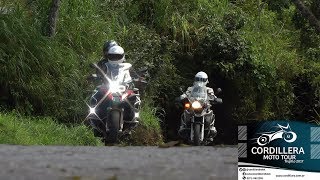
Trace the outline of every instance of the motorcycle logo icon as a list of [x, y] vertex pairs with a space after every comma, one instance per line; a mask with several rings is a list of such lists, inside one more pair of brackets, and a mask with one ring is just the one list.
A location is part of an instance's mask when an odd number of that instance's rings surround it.
[[280, 129], [277, 131], [270, 132], [264, 133], [257, 139], [257, 143], [261, 146], [263, 146], [267, 144], [276, 139], [283, 139], [287, 142], [290, 143], [294, 142], [297, 138], [297, 137], [296, 133], [292, 131], [289, 124], [288, 123], [286, 127], [284, 126], [280, 126], [282, 125], [277, 124]]

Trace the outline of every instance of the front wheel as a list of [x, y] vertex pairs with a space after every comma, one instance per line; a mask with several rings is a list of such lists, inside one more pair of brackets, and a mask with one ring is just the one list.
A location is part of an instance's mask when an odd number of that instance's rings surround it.
[[105, 145], [116, 143], [117, 143], [118, 140], [118, 136], [120, 124], [120, 112], [118, 111], [111, 111], [108, 119], [107, 124], [109, 131], [109, 132], [106, 138]]
[[283, 135], [283, 138], [286, 142], [291, 143], [295, 141], [297, 137], [296, 133], [295, 133], [291, 131], [287, 132], [286, 131]]
[[195, 123], [194, 126], [194, 132], [193, 141], [195, 146], [200, 146], [201, 140], [200, 141], [200, 136], [201, 124]]

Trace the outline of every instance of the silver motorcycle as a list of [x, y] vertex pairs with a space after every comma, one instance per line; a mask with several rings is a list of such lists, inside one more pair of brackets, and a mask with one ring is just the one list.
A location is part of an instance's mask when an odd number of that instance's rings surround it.
[[[180, 98], [184, 106], [184, 110], [181, 116], [181, 122], [185, 128], [179, 130], [179, 135], [186, 140], [196, 146], [205, 145], [213, 141], [213, 139], [216, 135], [217, 132], [214, 126], [215, 120], [215, 115], [211, 109], [211, 104], [215, 104], [222, 103], [222, 98], [217, 98], [214, 94], [212, 98], [207, 92], [207, 87], [204, 85], [195, 85], [190, 92], [184, 93]], [[217, 92], [217, 93], [221, 92], [220, 87]]]

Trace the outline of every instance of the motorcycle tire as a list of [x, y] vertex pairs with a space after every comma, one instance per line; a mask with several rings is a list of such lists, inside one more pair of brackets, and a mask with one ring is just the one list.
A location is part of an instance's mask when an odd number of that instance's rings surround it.
[[266, 135], [265, 136], [264, 134], [260, 136], [257, 140], [258, 145], [263, 146], [269, 143], [270, 141], [270, 137]]
[[118, 139], [119, 130], [120, 124], [120, 116], [121, 116], [119, 111], [111, 111], [109, 115], [108, 123], [107, 123], [109, 131], [109, 132], [106, 138], [105, 145], [117, 143]]
[[201, 124], [195, 123], [194, 126], [194, 133], [193, 142], [195, 146], [200, 146], [201, 142], [200, 137]]

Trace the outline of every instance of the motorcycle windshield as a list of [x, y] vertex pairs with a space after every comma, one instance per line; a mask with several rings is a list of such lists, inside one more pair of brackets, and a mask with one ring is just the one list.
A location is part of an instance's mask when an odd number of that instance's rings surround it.
[[194, 86], [191, 93], [191, 97], [192, 99], [205, 101], [207, 98], [207, 91], [205, 86]]

